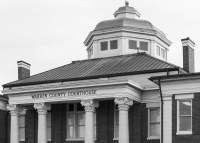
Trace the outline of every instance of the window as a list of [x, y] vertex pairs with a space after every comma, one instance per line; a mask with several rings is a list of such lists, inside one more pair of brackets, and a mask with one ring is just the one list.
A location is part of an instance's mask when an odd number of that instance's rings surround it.
[[119, 112], [118, 107], [115, 103], [114, 110], [114, 138], [118, 138], [119, 132]]
[[159, 138], [160, 134], [160, 109], [158, 108], [150, 108], [149, 111], [149, 137], [152, 138]]
[[157, 45], [156, 48], [156, 53], [157, 55], [163, 57], [161, 58], [166, 59], [166, 50], [162, 48]]
[[51, 112], [48, 112], [47, 115], [47, 140], [50, 141], [51, 141]]
[[156, 46], [156, 51], [157, 55], [161, 56], [160, 55], [160, 47], [158, 46]]
[[[67, 139], [84, 139], [85, 135], [85, 111], [83, 106], [79, 103], [71, 103], [67, 104]], [[96, 136], [96, 113], [94, 113], [94, 126], [95, 138]]]
[[180, 100], [177, 100], [178, 104], [177, 102], [177, 133], [184, 134], [191, 134], [192, 132], [192, 100], [190, 99], [184, 99]]
[[148, 51], [148, 42], [146, 42], [140, 41], [140, 50], [147, 51]]
[[19, 135], [20, 141], [25, 141], [25, 113], [21, 112], [23, 113], [20, 113], [19, 118]]
[[88, 51], [88, 57], [90, 58], [93, 54], [93, 45]]
[[129, 40], [129, 49], [136, 49], [137, 51], [137, 41], [133, 40]]
[[108, 49], [108, 42], [107, 41], [105, 42], [101, 42], [101, 51], [109, 50]]
[[163, 49], [161, 49], [161, 57], [165, 59], [165, 50]]
[[118, 45], [118, 41], [116, 40], [112, 40], [114, 41], [110, 41], [110, 49], [117, 49]]

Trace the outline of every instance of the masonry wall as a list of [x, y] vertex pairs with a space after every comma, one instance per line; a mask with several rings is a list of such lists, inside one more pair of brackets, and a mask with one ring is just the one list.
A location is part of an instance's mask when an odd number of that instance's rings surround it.
[[173, 98], [172, 109], [173, 107], [172, 114], [172, 137], [173, 143], [199, 143], [200, 141], [200, 93], [196, 93], [195, 95], [194, 93], [194, 99], [192, 101], [192, 135], [176, 135], [177, 127], [177, 102], [173, 96]]
[[3, 110], [0, 110], [0, 143], [6, 143], [7, 139], [7, 122], [8, 112]]
[[[148, 109], [146, 108], [146, 104], [136, 103], [134, 103], [132, 107], [129, 110], [129, 133], [130, 143], [158, 143], [161, 141], [159, 140], [147, 140], [148, 132]], [[118, 143], [118, 141], [117, 140], [113, 140], [114, 136], [114, 101], [112, 100], [108, 100], [106, 101], [101, 101], [99, 102], [99, 106], [96, 110], [97, 135], [95, 143]], [[68, 104], [53, 104], [51, 107], [51, 126], [52, 136], [51, 141], [48, 141], [48, 143], [84, 143], [84, 141], [66, 141], [67, 130], [66, 129], [66, 105]], [[38, 113], [34, 109], [32, 110], [27, 110], [25, 117], [25, 141], [21, 141], [20, 143], [37, 143], [38, 118]], [[3, 130], [8, 130], [8, 134], [3, 136], [8, 138], [8, 143], [10, 142], [10, 115], [9, 113], [8, 120], [8, 127]], [[5, 142], [0, 142], [0, 143], [4, 143]]]

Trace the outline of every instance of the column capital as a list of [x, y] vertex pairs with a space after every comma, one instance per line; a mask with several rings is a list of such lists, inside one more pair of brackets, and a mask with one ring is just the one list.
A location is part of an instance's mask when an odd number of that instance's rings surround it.
[[98, 101], [92, 100], [82, 100], [81, 103], [81, 105], [85, 107], [85, 111], [88, 112], [94, 112], [96, 107], [97, 109], [99, 105]]
[[127, 97], [124, 97], [120, 98], [115, 98], [114, 102], [116, 103], [114, 104], [118, 104], [119, 111], [120, 110], [128, 110], [130, 106], [134, 105], [133, 104], [133, 100]]
[[42, 114], [46, 115], [47, 113], [47, 111], [51, 110], [51, 105], [47, 103], [36, 103], [35, 102], [34, 107], [38, 112], [38, 114]]
[[9, 109], [11, 116], [18, 116], [20, 112], [24, 111], [23, 110], [22, 106], [15, 104], [8, 104], [6, 108], [7, 108], [8, 111]]

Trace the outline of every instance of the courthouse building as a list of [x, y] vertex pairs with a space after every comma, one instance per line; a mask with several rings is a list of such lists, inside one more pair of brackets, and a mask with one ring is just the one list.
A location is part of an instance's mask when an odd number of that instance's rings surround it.
[[18, 61], [18, 80], [3, 85], [3, 94], [0, 98], [0, 143], [85, 143], [192, 143], [200, 142], [200, 73], [194, 73], [194, 47], [195, 43], [189, 38], [182, 39], [183, 53], [183, 68], [167, 62], [168, 53], [171, 42], [164, 33], [148, 21], [140, 19], [140, 13], [126, 2], [126, 5], [119, 8], [114, 14], [114, 19], [100, 22], [96, 25], [95, 29], [89, 33], [84, 42], [87, 49], [88, 59], [84, 60], [74, 61], [69, 64], [47, 71], [31, 76], [30, 75], [30, 64], [23, 61]]

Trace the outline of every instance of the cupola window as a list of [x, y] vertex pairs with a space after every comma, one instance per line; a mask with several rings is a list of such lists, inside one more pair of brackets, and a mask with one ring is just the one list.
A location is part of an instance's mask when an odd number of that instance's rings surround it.
[[129, 49], [137, 49], [137, 41], [133, 40], [129, 40]]
[[101, 42], [101, 51], [109, 50], [108, 49], [108, 42], [106, 40], [105, 42]]
[[148, 42], [146, 42], [140, 41], [140, 50], [144, 51], [148, 51]]
[[113, 40], [111, 41], [110, 42], [110, 49], [117, 49], [118, 45], [118, 41], [117, 40]]
[[166, 50], [157, 45], [156, 48], [156, 54], [164, 59], [166, 59]]

